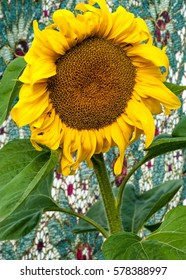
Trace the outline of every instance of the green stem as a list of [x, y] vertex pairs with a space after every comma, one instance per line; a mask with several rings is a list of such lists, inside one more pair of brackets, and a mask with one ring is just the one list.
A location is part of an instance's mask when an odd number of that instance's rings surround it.
[[123, 231], [122, 222], [120, 214], [120, 209], [118, 208], [117, 210], [116, 205], [116, 201], [109, 181], [106, 169], [104, 160], [103, 155], [102, 153], [98, 154], [95, 154], [91, 159], [93, 163], [94, 168], [99, 184], [100, 190], [102, 197], [105, 209], [109, 227], [110, 234], [111, 234]]
[[86, 216], [83, 215], [73, 211], [73, 210], [62, 208], [57, 205], [55, 206], [57, 207], [52, 207], [45, 209], [45, 212], [50, 211], [54, 211], [63, 212], [77, 217], [84, 220], [85, 221], [92, 225], [100, 232], [101, 232], [104, 237], [107, 238], [109, 237], [109, 233], [104, 228], [99, 225], [94, 221]]
[[147, 161], [145, 157], [144, 159], [134, 166], [126, 176], [123, 181], [119, 188], [118, 194], [117, 197], [117, 209], [120, 209], [121, 207], [123, 193], [125, 188], [126, 184], [130, 178], [138, 168], [142, 165]]

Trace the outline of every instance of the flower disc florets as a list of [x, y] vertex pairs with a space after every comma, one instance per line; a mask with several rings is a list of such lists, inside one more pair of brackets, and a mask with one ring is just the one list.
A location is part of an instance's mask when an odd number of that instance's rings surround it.
[[114, 45], [110, 42], [101, 38], [88, 38], [68, 51], [65, 55], [60, 57], [56, 62], [57, 68], [56, 70], [57, 74], [48, 80], [48, 87], [53, 106], [63, 122], [68, 126], [79, 130], [86, 129], [99, 129], [113, 123], [124, 112], [133, 90], [135, 79], [135, 68], [123, 49]]

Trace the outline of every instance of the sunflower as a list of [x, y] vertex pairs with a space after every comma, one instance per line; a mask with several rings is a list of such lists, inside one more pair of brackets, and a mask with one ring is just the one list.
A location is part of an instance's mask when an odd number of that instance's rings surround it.
[[61, 171], [66, 176], [74, 173], [82, 161], [86, 160], [89, 167], [93, 166], [90, 158], [95, 154], [107, 152], [112, 146], [118, 146], [119, 154], [114, 166], [115, 174], [121, 174], [125, 149], [142, 134], [145, 134], [145, 147], [149, 146], [154, 138], [155, 128], [153, 114], [158, 114], [163, 111], [168, 115], [172, 109], [180, 108], [180, 101], [163, 83], [167, 75], [169, 61], [164, 51], [152, 45], [152, 39], [144, 20], [137, 18], [131, 13], [119, 6], [115, 12], [110, 12], [104, 0], [90, 0], [89, 4], [79, 3], [75, 8], [75, 13], [64, 9], [56, 10], [53, 15], [53, 23], [40, 32], [38, 23], [34, 20], [34, 39], [31, 47], [25, 57], [27, 65], [19, 80], [23, 83], [19, 95], [19, 100], [11, 112], [12, 117], [19, 127], [29, 124], [31, 131], [31, 142], [36, 149], [41, 150], [40, 145], [45, 145], [54, 151], [60, 147], [62, 151], [61, 164]]

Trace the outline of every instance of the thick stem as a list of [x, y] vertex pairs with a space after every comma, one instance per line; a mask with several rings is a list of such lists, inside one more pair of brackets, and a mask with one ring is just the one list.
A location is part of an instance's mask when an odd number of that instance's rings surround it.
[[122, 222], [120, 214], [120, 209], [116, 208], [116, 201], [109, 181], [106, 169], [104, 160], [103, 155], [102, 153], [92, 156], [92, 160], [94, 168], [99, 184], [100, 190], [102, 197], [105, 209], [109, 227], [110, 234], [111, 234], [123, 231]]

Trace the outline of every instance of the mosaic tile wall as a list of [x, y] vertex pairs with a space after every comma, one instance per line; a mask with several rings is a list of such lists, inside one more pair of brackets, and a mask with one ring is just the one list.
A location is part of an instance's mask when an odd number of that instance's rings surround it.
[[[0, 259], [12, 260], [13, 259], [51, 259], [55, 260], [60, 259], [77, 259], [81, 260], [92, 259], [100, 260], [104, 258], [101, 253], [102, 237], [97, 233], [77, 234], [73, 234], [71, 230], [77, 222], [76, 218], [63, 213], [48, 213], [43, 216], [37, 228], [20, 240], [0, 242]], [[114, 10], [118, 5], [122, 5], [137, 16], [142, 17], [146, 22], [153, 36], [155, 44], [159, 47], [166, 46], [170, 62], [169, 81], [180, 84], [186, 84], [186, 77], [184, 65], [186, 61], [185, 42], [185, 32], [186, 4], [185, 0], [135, 0], [123, 1], [114, 0], [108, 2], [111, 10]], [[32, 21], [35, 19], [39, 21], [40, 28], [42, 28], [50, 21], [52, 12], [59, 8], [64, 8], [73, 9], [78, 1], [72, 0], [71, 1], [43, 0], [34, 1], [30, 0], [1, 0], [0, 7], [0, 76], [2, 76], [7, 64], [11, 61], [18, 55], [23, 56], [28, 50], [33, 37]], [[165, 211], [179, 204], [186, 204], [186, 180], [184, 176], [186, 168], [185, 151], [180, 150], [175, 152], [160, 156], [149, 162], [144, 166], [133, 176], [132, 180], [136, 187], [143, 191], [162, 183], [163, 181], [175, 178], [183, 178], [185, 185], [172, 201], [152, 218], [154, 222], [158, 222], [161, 218]], [[54, 198], [58, 200], [61, 206], [66, 207], [72, 206], [74, 210], [84, 214], [88, 208], [99, 198], [99, 192], [96, 179], [93, 171], [88, 169], [85, 163], [82, 163], [81, 167], [75, 176], [64, 177], [56, 172], [52, 191]], [[126, 160], [123, 172], [120, 176], [115, 177], [112, 172], [113, 162], [118, 151], [114, 148], [105, 156], [110, 179], [113, 185], [119, 186], [128, 169], [132, 167], [136, 161], [143, 157], [143, 137], [128, 149], [126, 155]], [[25, 127], [19, 130], [14, 124], [10, 117], [9, 117], [0, 128], [0, 147], [12, 139], [29, 137], [29, 128]], [[163, 133], [170, 133], [174, 126], [185, 112], [185, 96], [183, 92], [182, 98], [183, 104], [181, 109], [169, 116], [160, 115], [155, 119], [156, 123], [156, 134]]]

